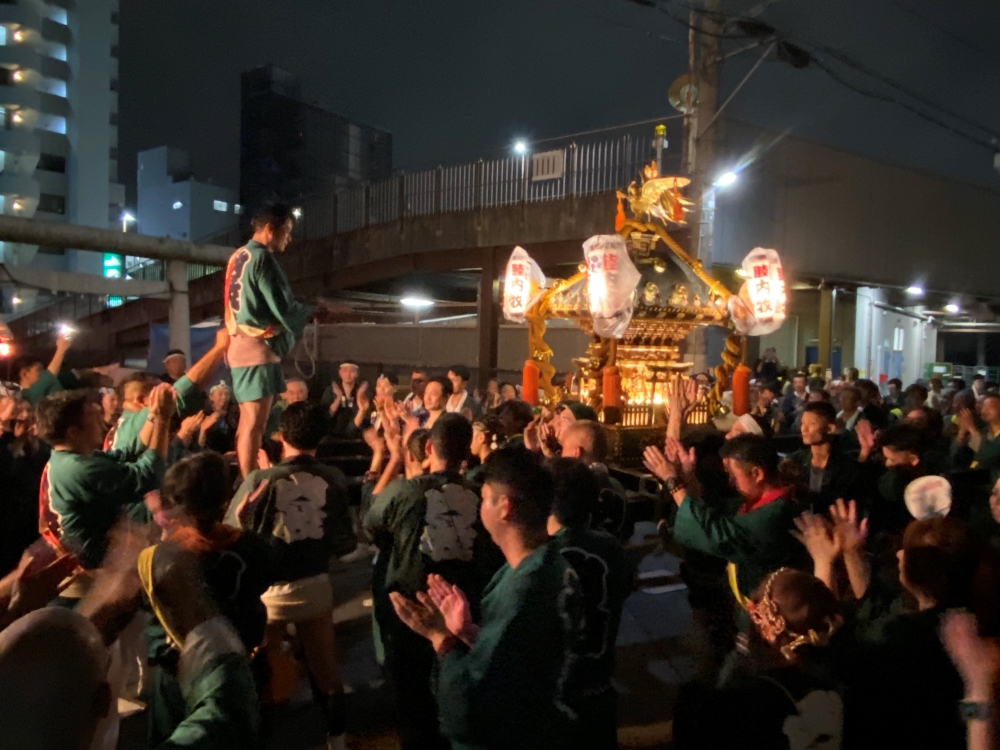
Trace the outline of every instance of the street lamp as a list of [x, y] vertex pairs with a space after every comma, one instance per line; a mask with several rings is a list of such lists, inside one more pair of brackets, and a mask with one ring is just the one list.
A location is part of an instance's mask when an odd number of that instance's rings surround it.
[[737, 173], [732, 171], [727, 171], [720, 175], [715, 181], [714, 186], [724, 188], [733, 184], [737, 181], [738, 177]]
[[516, 153], [520, 155], [526, 154], [528, 150], [528, 145], [526, 141], [522, 139], [518, 139], [520, 140], [515, 141], [513, 148]]
[[912, 285], [905, 290], [908, 295], [912, 296], [919, 297], [924, 295], [924, 289], [917, 285]]
[[136, 219], [133, 215], [128, 212], [124, 212], [121, 216], [122, 228], [123, 233], [126, 233], [127, 231], [128, 224], [136, 221]]
[[958, 304], [953, 303], [949, 303], [944, 306], [945, 311], [951, 314], [956, 314], [960, 312], [960, 308]]
[[400, 299], [400, 304], [405, 307], [415, 310], [420, 310], [429, 308], [434, 305], [434, 301], [427, 298], [415, 295], [408, 295]]

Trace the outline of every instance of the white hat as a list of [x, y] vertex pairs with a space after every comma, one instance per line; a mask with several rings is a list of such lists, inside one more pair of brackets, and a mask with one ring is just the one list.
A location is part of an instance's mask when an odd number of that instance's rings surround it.
[[947, 516], [951, 507], [951, 486], [947, 479], [940, 476], [932, 475], [918, 478], [909, 483], [904, 491], [904, 500], [908, 510], [913, 517], [918, 520]]

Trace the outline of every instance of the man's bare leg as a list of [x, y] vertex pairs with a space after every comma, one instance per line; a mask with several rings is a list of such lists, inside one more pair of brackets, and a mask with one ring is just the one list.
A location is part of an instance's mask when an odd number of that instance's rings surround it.
[[302, 646], [313, 689], [314, 698], [323, 710], [327, 725], [329, 748], [342, 747], [346, 723], [346, 712], [345, 697], [335, 647], [335, 634], [331, 609], [318, 618], [296, 623], [296, 632]]
[[237, 432], [237, 456], [241, 474], [244, 478], [257, 467], [258, 454], [263, 442], [263, 435], [269, 413], [274, 400], [274, 395], [269, 395], [258, 400], [239, 403], [240, 417]]

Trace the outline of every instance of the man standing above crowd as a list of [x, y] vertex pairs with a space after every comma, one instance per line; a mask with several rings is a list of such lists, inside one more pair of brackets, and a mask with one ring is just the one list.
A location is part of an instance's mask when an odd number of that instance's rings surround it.
[[269, 412], [276, 396], [286, 389], [280, 359], [289, 353], [312, 312], [312, 308], [296, 301], [292, 295], [288, 279], [274, 255], [285, 252], [290, 241], [295, 222], [291, 209], [283, 204], [270, 204], [258, 210], [252, 221], [253, 238], [231, 256], [226, 270], [224, 306], [226, 327], [231, 337], [227, 357], [232, 373], [234, 398], [241, 408], [237, 436], [237, 453], [241, 474], [245, 477], [256, 465]]

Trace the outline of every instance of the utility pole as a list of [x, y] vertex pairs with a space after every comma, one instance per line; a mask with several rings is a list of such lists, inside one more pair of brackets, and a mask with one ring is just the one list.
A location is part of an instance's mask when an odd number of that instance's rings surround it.
[[[715, 193], [713, 189], [714, 163], [714, 139], [715, 125], [710, 126], [716, 113], [721, 62], [720, 34], [723, 28], [718, 19], [719, 0], [704, 0], [704, 12], [691, 11], [689, 37], [689, 72], [697, 78], [698, 99], [689, 102], [685, 119], [685, 137], [683, 147], [683, 162], [686, 173], [692, 179], [691, 192], [696, 204], [691, 216], [691, 254], [710, 270], [715, 206]], [[697, 32], [695, 27], [702, 29], [705, 33]]]
[[[715, 213], [715, 192], [713, 188], [714, 162], [714, 126], [721, 61], [720, 39], [715, 34], [721, 33], [722, 27], [718, 20], [719, 0], [704, 0], [703, 12], [691, 11], [689, 18], [688, 74], [691, 78], [685, 112], [682, 157], [683, 172], [691, 179], [690, 195], [696, 206], [689, 216], [690, 240], [690, 254], [710, 271], [712, 263], [712, 244]], [[699, 327], [689, 336], [684, 357], [692, 360], [694, 372], [705, 371], [710, 363], [705, 328]], [[697, 98], [691, 91], [696, 87]]]

